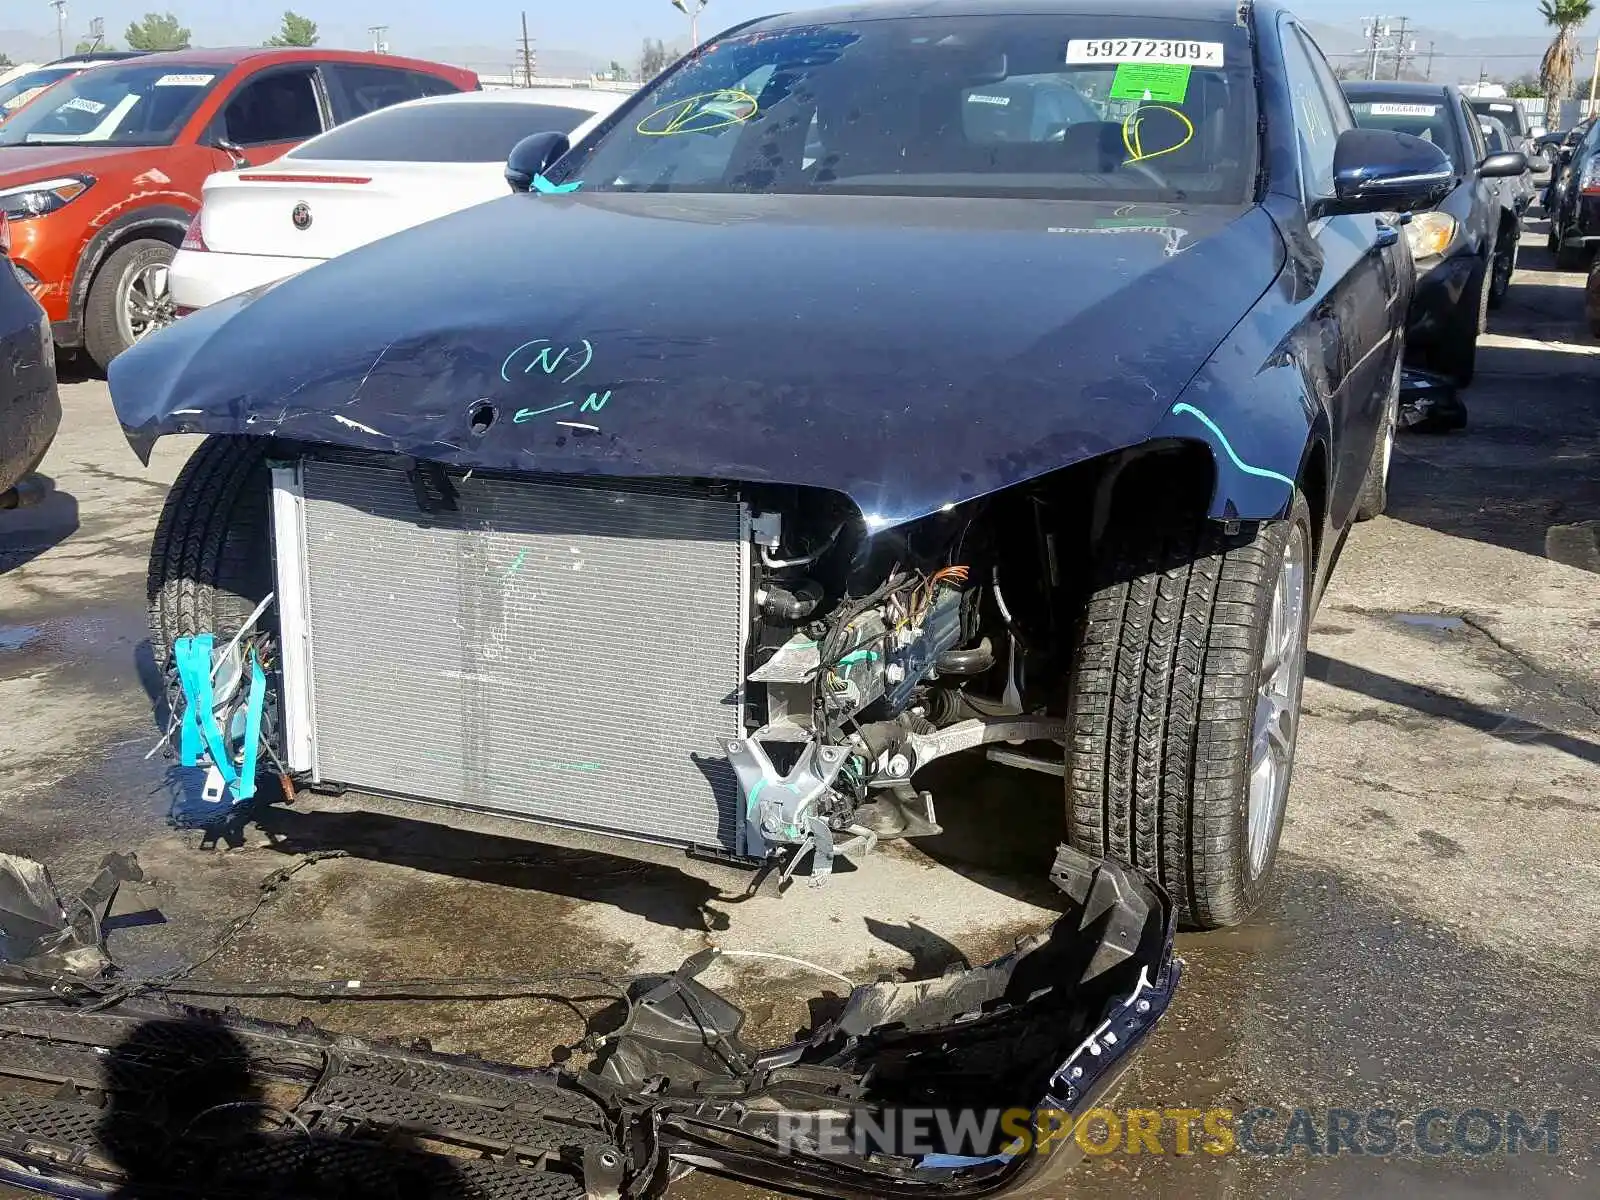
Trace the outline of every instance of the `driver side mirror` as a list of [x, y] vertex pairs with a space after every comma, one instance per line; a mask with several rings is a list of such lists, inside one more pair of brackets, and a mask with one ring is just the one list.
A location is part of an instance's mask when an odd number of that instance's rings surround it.
[[1433, 143], [1406, 133], [1378, 129], [1352, 128], [1339, 135], [1334, 154], [1334, 198], [1317, 201], [1308, 215], [1312, 217], [1365, 212], [1407, 212], [1432, 206], [1444, 197], [1455, 184], [1455, 172], [1447, 155]]
[[541, 175], [565, 154], [569, 147], [569, 140], [566, 134], [558, 132], [544, 132], [527, 136], [518, 142], [510, 152], [505, 170], [505, 177], [513, 192], [526, 193], [532, 189], [534, 176]]
[[1498, 178], [1519, 176], [1528, 170], [1529, 165], [1526, 156], [1520, 152], [1501, 152], [1488, 154], [1477, 166], [1477, 175], [1482, 178]]

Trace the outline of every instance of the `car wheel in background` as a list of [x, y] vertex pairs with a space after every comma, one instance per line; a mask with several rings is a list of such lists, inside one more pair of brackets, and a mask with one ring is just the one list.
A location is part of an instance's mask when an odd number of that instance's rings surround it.
[[[177, 638], [211, 631], [222, 641], [236, 633], [272, 587], [270, 548], [270, 477], [265, 458], [266, 440], [235, 436], [210, 436], [195, 449], [168, 493], [153, 540], [147, 579], [152, 654], [169, 686], [169, 697], [177, 696], [171, 649]], [[271, 609], [262, 618], [262, 628], [277, 627]]]
[[168, 243], [154, 239], [136, 239], [116, 249], [100, 267], [90, 288], [84, 312], [84, 339], [88, 354], [103, 369], [132, 344], [176, 319], [176, 312], [167, 286], [168, 268], [177, 251]]
[[1582, 243], [1569, 243], [1562, 241], [1555, 247], [1556, 265], [1558, 269], [1566, 271], [1585, 270], [1592, 258], [1592, 251]]
[[1276, 856], [1297, 733], [1306, 638], [1315, 568], [1310, 508], [1296, 490], [1286, 520], [1247, 523], [1232, 533], [1198, 513], [1176, 512], [1166, 492], [1113, 520], [1094, 568], [1094, 588], [1078, 626], [1069, 690], [1066, 795], [1069, 841], [1080, 850], [1133, 863], [1155, 875], [1171, 894], [1186, 924], [1208, 928], [1242, 923], [1263, 899]]
[[1487, 299], [1488, 308], [1499, 308], [1505, 301], [1515, 273], [1520, 245], [1520, 234], [1514, 231], [1507, 235], [1503, 235], [1497, 246], [1493, 259]]
[[1384, 415], [1356, 504], [1355, 517], [1357, 521], [1371, 520], [1384, 512], [1387, 502], [1387, 490], [1398, 423], [1403, 365], [1403, 355], [1397, 355], [1391, 386], [1385, 404]]

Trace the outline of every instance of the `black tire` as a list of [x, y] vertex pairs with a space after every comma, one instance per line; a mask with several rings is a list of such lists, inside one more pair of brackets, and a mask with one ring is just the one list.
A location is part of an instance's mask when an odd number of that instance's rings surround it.
[[1592, 255], [1591, 249], [1581, 243], [1569, 243], [1563, 242], [1558, 244], [1555, 252], [1557, 269], [1565, 271], [1577, 271], [1586, 269]]
[[1478, 336], [1487, 326], [1488, 290], [1485, 263], [1476, 270], [1452, 317], [1449, 328], [1432, 348], [1428, 356], [1429, 365], [1436, 371], [1451, 378], [1462, 388], [1469, 386], [1474, 378]]
[[1497, 309], [1503, 305], [1508, 295], [1516, 269], [1520, 245], [1520, 234], [1514, 230], [1502, 234], [1491, 263], [1490, 284], [1487, 295], [1487, 308]]
[[1552, 226], [1550, 230], [1547, 234], [1546, 246], [1548, 251], [1552, 256], [1556, 255], [1559, 249], [1559, 239], [1552, 222]]
[[1357, 521], [1371, 520], [1383, 513], [1387, 505], [1387, 487], [1390, 475], [1393, 448], [1398, 428], [1400, 389], [1403, 365], [1397, 357], [1383, 422], [1379, 429], [1366, 475], [1358, 494], [1354, 516]]
[[86, 300], [83, 318], [84, 344], [88, 354], [103, 371], [113, 359], [132, 344], [120, 321], [120, 309], [126, 302], [126, 286], [142, 270], [155, 264], [170, 264], [176, 253], [175, 248], [165, 241], [145, 238], [130, 241], [109, 255], [96, 273]]
[[[1248, 864], [1248, 789], [1251, 736], [1268, 621], [1286, 543], [1295, 534], [1307, 550], [1303, 605], [1308, 608], [1314, 573], [1309, 506], [1297, 491], [1287, 520], [1248, 525], [1232, 534], [1202, 517], [1174, 512], [1171, 502], [1115, 517], [1094, 570], [1094, 589], [1080, 619], [1069, 686], [1066, 794], [1069, 842], [1087, 853], [1127, 861], [1152, 872], [1169, 891], [1185, 924], [1206, 929], [1244, 921], [1263, 899], [1276, 855], [1283, 810], [1271, 825], [1264, 865], [1253, 874]], [[1303, 665], [1306, 611], [1293, 661]], [[1292, 690], [1295, 712], [1299, 703], [1298, 678]]]
[[[177, 638], [208, 632], [230, 639], [272, 588], [270, 540], [270, 480], [263, 439], [215, 435], [206, 439], [191, 455], [168, 494], [153, 541], [147, 580], [150, 630], [154, 657], [173, 689], [177, 684], [170, 667], [172, 646]], [[276, 630], [275, 614], [269, 609], [261, 623], [262, 630]]]

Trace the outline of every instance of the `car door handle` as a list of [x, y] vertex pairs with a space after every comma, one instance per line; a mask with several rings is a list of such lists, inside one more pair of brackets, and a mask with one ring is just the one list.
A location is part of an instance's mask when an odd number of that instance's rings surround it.
[[1381, 221], [1376, 224], [1375, 235], [1375, 245], [1379, 248], [1385, 248], [1397, 244], [1399, 237], [1399, 229], [1393, 225]]

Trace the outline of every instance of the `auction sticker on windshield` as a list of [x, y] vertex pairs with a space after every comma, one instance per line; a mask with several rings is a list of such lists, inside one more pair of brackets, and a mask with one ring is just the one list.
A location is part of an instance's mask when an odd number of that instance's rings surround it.
[[154, 86], [173, 86], [196, 87], [208, 85], [215, 78], [215, 74], [166, 74], [157, 79]]
[[1404, 116], [1431, 117], [1439, 112], [1440, 106], [1431, 104], [1374, 102], [1370, 105], [1369, 114], [1376, 116]]
[[1066, 64], [1083, 64], [1132, 62], [1214, 67], [1224, 66], [1223, 43], [1185, 40], [1108, 38], [1104, 39], [1073, 39], [1068, 42], [1065, 60]]

